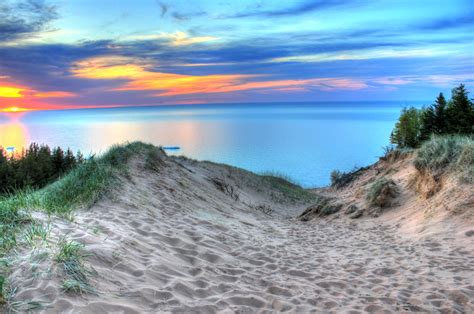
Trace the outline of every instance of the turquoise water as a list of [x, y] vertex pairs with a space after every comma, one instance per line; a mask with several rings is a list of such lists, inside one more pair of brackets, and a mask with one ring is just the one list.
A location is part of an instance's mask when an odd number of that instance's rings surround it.
[[306, 187], [322, 186], [329, 183], [329, 174], [334, 169], [349, 170], [356, 166], [363, 166], [374, 162], [383, 152], [383, 147], [389, 144], [389, 135], [404, 103], [394, 102], [346, 102], [342, 103], [287, 103], [283, 104], [207, 105], [71, 110], [65, 111], [42, 111], [22, 113], [0, 114], [0, 146], [20, 148], [31, 142], [43, 143], [53, 146], [69, 147], [87, 154], [104, 152], [110, 145], [128, 141], [139, 140], [165, 146], [178, 146], [182, 149], [169, 154], [180, 154], [197, 159], [226, 163], [257, 172], [272, 171], [287, 175]]

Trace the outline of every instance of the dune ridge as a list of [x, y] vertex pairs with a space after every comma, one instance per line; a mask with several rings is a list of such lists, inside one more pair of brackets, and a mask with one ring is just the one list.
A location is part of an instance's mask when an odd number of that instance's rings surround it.
[[[396, 205], [389, 210], [372, 215], [365, 211], [360, 219], [353, 219], [343, 213], [352, 205], [363, 208], [359, 190], [373, 177], [387, 170], [399, 186], [405, 187], [410, 176], [410, 157], [371, 167], [344, 189], [321, 189], [309, 192], [274, 178], [266, 178], [233, 167], [179, 157], [168, 157], [161, 151], [151, 169], [143, 155], [135, 155], [127, 162], [128, 169], [108, 193], [89, 208], [76, 211], [71, 220], [35, 212], [34, 217], [38, 222], [49, 226], [50, 233], [47, 239], [14, 252], [11, 257], [17, 264], [7, 279], [16, 291], [10, 307], [25, 312], [30, 305], [38, 312], [61, 313], [224, 312], [381, 312], [474, 312], [473, 251], [472, 206], [458, 216], [433, 215], [427, 223], [425, 213], [434, 210], [419, 211], [420, 204], [429, 204], [408, 190], [399, 191]], [[64, 270], [54, 257], [61, 238], [84, 244], [84, 268], [91, 290], [80, 293], [64, 292]], [[321, 216], [314, 213], [302, 221], [296, 217], [318, 203], [321, 196], [337, 201], [341, 206], [336, 212]], [[458, 194], [439, 196], [448, 201], [470, 191], [462, 190]]]

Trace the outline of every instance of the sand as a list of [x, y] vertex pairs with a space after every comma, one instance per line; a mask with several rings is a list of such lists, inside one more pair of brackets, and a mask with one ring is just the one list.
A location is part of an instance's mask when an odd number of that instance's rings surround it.
[[[393, 223], [383, 217], [357, 220], [339, 219], [318, 219], [302, 222], [294, 218], [307, 204], [293, 204], [277, 201], [271, 191], [255, 192], [252, 184], [244, 180], [248, 175], [244, 172], [233, 172], [228, 167], [179, 159], [166, 158], [164, 165], [156, 172], [147, 171], [139, 160], [133, 160], [131, 177], [124, 177], [112, 196], [106, 197], [89, 209], [76, 212], [73, 222], [58, 218], [51, 219], [52, 231], [48, 245], [17, 252], [15, 257], [21, 265], [9, 276], [12, 286], [17, 287], [16, 302], [38, 301], [45, 307], [39, 312], [52, 313], [90, 313], [225, 312], [298, 312], [451, 312], [462, 313], [474, 311], [474, 236], [468, 232], [459, 236], [445, 232], [416, 237], [404, 232], [400, 221]], [[86, 262], [90, 282], [96, 293], [83, 294], [65, 293], [61, 287], [62, 275], [53, 259], [55, 244], [62, 236], [85, 244]], [[209, 178], [221, 177], [240, 187], [239, 201], [216, 188]], [[252, 208], [249, 204], [265, 204], [275, 209], [271, 216]], [[50, 254], [46, 259], [35, 259], [42, 251]], [[47, 218], [37, 213], [37, 218], [46, 222]]]

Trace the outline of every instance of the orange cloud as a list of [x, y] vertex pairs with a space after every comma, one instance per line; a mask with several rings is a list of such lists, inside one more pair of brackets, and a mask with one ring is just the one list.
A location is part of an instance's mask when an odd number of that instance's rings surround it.
[[[40, 110], [57, 108], [58, 106], [37, 102], [37, 100], [44, 99], [73, 97], [77, 96], [76, 94], [63, 91], [47, 91], [49, 92], [38, 91], [28, 87], [10, 83], [7, 81], [0, 81], [0, 111], [7, 112], [16, 112], [32, 110]], [[59, 106], [61, 109], [63, 106]]]
[[84, 60], [76, 63], [72, 71], [75, 76], [84, 78], [97, 79], [125, 79], [129, 81], [116, 89], [121, 91], [132, 90], [139, 90], [162, 91], [155, 96], [171, 96], [193, 94], [226, 93], [249, 90], [272, 90], [288, 88], [302, 90], [306, 87], [312, 87], [324, 90], [334, 90], [339, 89], [354, 90], [368, 87], [364, 82], [351, 79], [331, 78], [324, 78], [300, 80], [283, 80], [249, 81], [263, 76], [259, 75], [225, 74], [199, 76], [157, 72], [151, 71], [152, 65], [141, 59], [136, 60], [132, 58], [113, 56], [104, 56]]
[[287, 89], [304, 91], [304, 87], [309, 87], [318, 88], [322, 90], [336, 90], [340, 89], [349, 90], [356, 90], [368, 87], [368, 85], [360, 81], [349, 79], [325, 78], [318, 79], [296, 80], [285, 80], [263, 81], [230, 84], [217, 86], [212, 86], [212, 89], [205, 86], [197, 86], [192, 89], [187, 89], [183, 90], [181, 87], [171, 88], [166, 92], [157, 95], [162, 96], [168, 96], [199, 93], [224, 93], [251, 90], [282, 90]]

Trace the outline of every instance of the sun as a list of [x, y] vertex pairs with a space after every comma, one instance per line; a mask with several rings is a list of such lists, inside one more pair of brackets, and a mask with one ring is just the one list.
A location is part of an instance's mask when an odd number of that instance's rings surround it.
[[20, 107], [12, 106], [14, 107], [9, 107], [1, 109], [0, 111], [5, 112], [13, 113], [20, 112], [29, 111], [30, 109]]

